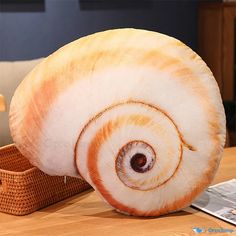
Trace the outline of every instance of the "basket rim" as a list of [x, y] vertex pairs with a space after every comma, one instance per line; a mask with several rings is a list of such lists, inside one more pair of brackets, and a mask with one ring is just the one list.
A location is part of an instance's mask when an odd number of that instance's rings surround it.
[[[19, 172], [17, 171], [13, 171], [5, 170], [0, 168], [0, 173], [10, 174], [19, 175], [24, 175], [32, 172], [38, 169], [34, 166], [31, 166], [33, 167], [24, 171]], [[14, 146], [15, 147], [17, 146], [13, 143], [11, 144], [10, 144], [0, 147], [0, 153], [3, 150]]]

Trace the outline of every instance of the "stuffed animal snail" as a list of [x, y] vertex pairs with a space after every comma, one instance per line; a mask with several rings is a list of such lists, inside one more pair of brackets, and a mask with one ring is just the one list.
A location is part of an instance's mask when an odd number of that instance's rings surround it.
[[16, 90], [10, 106], [10, 127], [13, 139], [19, 150], [29, 159], [31, 163], [50, 175], [64, 175], [82, 177], [94, 188], [105, 201], [118, 211], [127, 214], [141, 216], [156, 216], [179, 210], [188, 205], [211, 183], [219, 164], [225, 140], [225, 115], [218, 86], [210, 70], [198, 55], [180, 41], [159, 33], [134, 29], [118, 29], [97, 33], [77, 40], [59, 49], [32, 70]]

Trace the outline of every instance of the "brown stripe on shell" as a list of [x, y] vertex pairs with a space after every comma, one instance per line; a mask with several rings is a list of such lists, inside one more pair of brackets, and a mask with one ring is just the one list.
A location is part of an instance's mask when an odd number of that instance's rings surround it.
[[[116, 172], [119, 178], [118, 171], [118, 166], [121, 165], [117, 163], [120, 163], [119, 156], [123, 156], [122, 151], [123, 153], [123, 149], [124, 149], [130, 145], [132, 146], [134, 144], [142, 143], [149, 147], [151, 149], [152, 153], [155, 158], [154, 163], [155, 165], [155, 163], [157, 159], [157, 155], [153, 147], [146, 142], [142, 140], [133, 140], [129, 142], [124, 145], [120, 148], [116, 157], [116, 162], [115, 160], [116, 164], [115, 166], [116, 168]], [[152, 169], [154, 165], [153, 164], [152, 166], [147, 169], [150, 170]], [[124, 170], [120, 170], [123, 172], [124, 172]], [[122, 159], [121, 161], [123, 161]], [[142, 173], [144, 173], [143, 171]]]
[[[180, 166], [180, 164], [182, 160], [182, 156], [183, 152], [182, 145], [180, 145], [179, 149], [181, 150], [180, 152], [179, 161], [177, 166], [172, 175], [167, 179], [160, 184], [158, 184], [155, 186], [154, 187], [143, 190], [140, 191], [148, 191], [153, 190], [161, 186], [166, 184], [171, 178], [175, 176], [176, 173]], [[141, 190], [137, 187], [133, 186], [132, 187], [128, 185], [120, 179], [118, 172], [118, 171], [117, 167], [118, 168], [117, 164], [115, 166], [115, 167], [117, 175], [123, 184], [130, 188], [137, 190]], [[141, 140], [132, 140], [127, 143], [121, 148], [120, 149], [116, 157], [116, 159], [115, 164], [116, 162], [117, 163], [119, 153], [120, 153], [122, 148], [130, 143], [137, 142], [141, 141], [141, 142], [145, 143], [145, 141]], [[146, 143], [149, 147], [151, 147], [154, 153], [156, 154], [155, 150], [152, 148], [150, 144]], [[100, 179], [99, 177], [98, 179]]]

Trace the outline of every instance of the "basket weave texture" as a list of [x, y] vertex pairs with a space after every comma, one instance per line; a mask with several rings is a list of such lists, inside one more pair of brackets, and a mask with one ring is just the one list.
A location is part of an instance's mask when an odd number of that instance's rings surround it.
[[3, 212], [15, 215], [25, 215], [69, 197], [91, 188], [89, 184], [83, 180], [71, 177], [66, 177], [66, 179], [62, 176], [50, 176], [44, 173], [37, 168], [32, 166], [29, 162], [17, 149], [14, 144], [12, 144], [7, 146], [0, 148], [0, 211]]

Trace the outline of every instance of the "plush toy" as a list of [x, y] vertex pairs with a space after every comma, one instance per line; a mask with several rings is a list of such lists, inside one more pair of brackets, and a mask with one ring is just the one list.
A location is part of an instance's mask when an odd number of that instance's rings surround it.
[[142, 216], [156, 216], [179, 210], [188, 205], [211, 183], [219, 164], [225, 140], [225, 115], [218, 86], [210, 70], [198, 55], [180, 41], [159, 33], [134, 29], [118, 29], [97, 33], [77, 40], [63, 47], [48, 57], [31, 71], [17, 89], [12, 100], [10, 110], [10, 126], [13, 139], [19, 150], [29, 159], [31, 163], [50, 175], [65, 175], [82, 177], [94, 188], [105, 201], [120, 212], [127, 214]]

